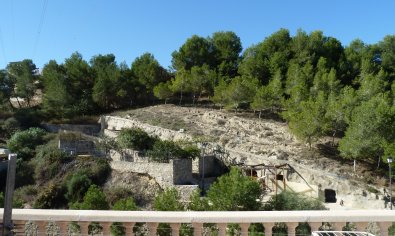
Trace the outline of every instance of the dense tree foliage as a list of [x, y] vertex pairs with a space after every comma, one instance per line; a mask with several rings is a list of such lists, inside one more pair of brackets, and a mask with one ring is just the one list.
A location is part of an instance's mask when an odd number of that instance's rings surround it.
[[211, 209], [221, 211], [238, 211], [259, 210], [261, 206], [260, 198], [262, 193], [262, 189], [258, 182], [247, 176], [244, 176], [238, 168], [232, 168], [229, 173], [225, 175], [220, 177], [210, 188], [207, 193], [207, 197], [209, 201], [212, 205], [210, 207]]
[[[220, 31], [206, 37], [194, 35], [187, 39], [172, 55], [172, 68], [168, 71], [161, 66], [151, 53], [146, 53], [138, 57], [129, 65], [117, 63], [114, 54], [97, 55], [88, 60], [76, 51], [62, 62], [50, 61], [39, 71], [31, 59], [9, 63], [6, 68], [0, 70], [0, 118], [1, 141], [8, 139], [7, 146], [25, 160], [18, 163], [20, 185], [30, 183], [36, 178], [51, 178], [67, 158], [50, 150], [41, 152], [38, 159], [48, 164], [33, 168], [27, 161], [36, 155], [35, 147], [43, 143], [43, 134], [35, 130], [19, 131], [39, 124], [44, 119], [64, 119], [151, 104], [158, 99], [183, 105], [212, 102], [217, 106], [236, 111], [250, 109], [283, 118], [297, 138], [307, 143], [313, 149], [315, 141], [324, 136], [333, 136], [332, 145], [338, 146], [341, 156], [347, 159], [356, 159], [373, 163], [390, 155], [395, 157], [395, 107], [395, 35], [387, 35], [377, 44], [367, 44], [360, 40], [355, 40], [345, 47], [337, 39], [325, 35], [320, 31], [306, 32], [300, 29], [293, 36], [287, 29], [281, 29], [261, 41], [243, 50], [240, 39], [233, 31]], [[177, 145], [144, 137], [137, 132], [122, 140], [122, 134], [119, 143], [121, 147], [148, 150], [160, 160], [166, 160], [170, 154], [175, 157], [195, 156], [196, 152]], [[100, 178], [87, 172], [86, 177], [93, 184], [100, 185]], [[35, 107], [31, 100], [42, 91], [42, 103]], [[90, 182], [78, 175], [73, 181], [81, 180], [81, 186]], [[97, 171], [108, 171], [103, 163]], [[52, 202], [42, 194], [45, 204]], [[56, 186], [47, 191], [62, 191]], [[81, 202], [86, 187], [77, 199]], [[60, 161], [54, 161], [58, 155]], [[70, 175], [66, 182], [71, 181]]]

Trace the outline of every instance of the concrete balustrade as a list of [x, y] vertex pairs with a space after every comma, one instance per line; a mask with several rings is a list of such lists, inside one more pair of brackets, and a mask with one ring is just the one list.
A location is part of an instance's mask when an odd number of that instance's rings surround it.
[[[148, 235], [153, 236], [157, 235], [159, 223], [168, 223], [174, 236], [179, 235], [181, 224], [186, 223], [192, 225], [195, 236], [202, 236], [204, 223], [216, 224], [219, 236], [223, 236], [227, 234], [227, 230], [228, 224], [239, 224], [241, 235], [248, 235], [248, 229], [252, 223], [263, 223], [265, 235], [271, 235], [276, 222], [284, 222], [288, 230], [288, 235], [294, 236], [299, 223], [308, 223], [312, 231], [316, 231], [325, 223], [331, 223], [331, 229], [336, 231], [340, 230], [349, 222], [353, 223], [358, 231], [365, 231], [369, 222], [374, 222], [378, 224], [382, 236], [388, 236], [388, 229], [395, 220], [395, 211], [385, 210], [338, 211], [272, 211], [268, 212], [264, 211], [247, 212], [243, 211], [237, 212], [194, 212], [190, 211], [180, 212], [134, 211], [104, 211], [60, 210], [22, 209], [13, 209], [13, 216], [14, 228], [17, 233], [24, 233], [26, 222], [33, 222], [36, 227], [38, 235], [45, 235], [49, 222], [53, 222], [58, 228], [59, 235], [68, 235], [69, 227], [71, 222], [77, 223], [80, 227], [80, 231], [81, 235], [88, 235], [89, 231], [89, 225], [93, 222], [99, 223], [102, 229], [102, 235], [110, 235], [111, 225], [115, 222], [120, 222], [125, 228], [126, 235], [133, 235], [133, 228], [136, 223], [146, 223], [148, 230]], [[0, 212], [4, 212], [1, 208]], [[0, 219], [2, 221], [2, 213]]]

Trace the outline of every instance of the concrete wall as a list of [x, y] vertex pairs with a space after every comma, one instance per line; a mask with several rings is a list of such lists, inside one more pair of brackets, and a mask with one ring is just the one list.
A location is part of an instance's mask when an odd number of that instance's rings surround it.
[[174, 187], [174, 185], [191, 185], [195, 183], [192, 176], [192, 160], [188, 159], [183, 160], [175, 160], [168, 163], [141, 162], [112, 161], [110, 164], [112, 168], [121, 172], [132, 172], [144, 174], [147, 174], [154, 178], [159, 185], [164, 189], [167, 188]]
[[224, 168], [226, 167], [220, 162], [222, 161], [218, 160], [215, 156], [205, 156], [203, 161], [203, 158], [199, 158], [199, 172], [200, 176], [202, 176], [203, 170], [203, 163], [204, 161], [204, 176], [207, 177], [216, 177], [220, 176], [225, 173]]
[[96, 135], [100, 133], [101, 127], [99, 124], [95, 125], [83, 125], [65, 124], [61, 124], [57, 125], [53, 124], [42, 124], [43, 128], [49, 132], [56, 133], [62, 130], [72, 131], [79, 132], [89, 135]]
[[191, 184], [194, 182], [192, 176], [192, 160], [190, 159], [177, 159], [172, 161], [173, 167], [173, 183], [176, 185], [180, 185]]
[[59, 140], [58, 147], [60, 149], [66, 152], [73, 152], [76, 154], [91, 154], [95, 152], [95, 146], [93, 142], [94, 141], [82, 140], [76, 140], [78, 141], [70, 140]]

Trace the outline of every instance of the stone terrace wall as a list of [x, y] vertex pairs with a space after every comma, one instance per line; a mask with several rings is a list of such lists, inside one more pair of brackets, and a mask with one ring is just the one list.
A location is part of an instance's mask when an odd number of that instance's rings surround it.
[[187, 134], [172, 130], [155, 126], [150, 125], [133, 119], [127, 119], [118, 117], [110, 116], [101, 116], [101, 123], [102, 127], [101, 128], [104, 133], [112, 138], [114, 135], [114, 131], [119, 131], [123, 128], [128, 128], [137, 127], [142, 129], [150, 135], [157, 136], [162, 139], [167, 140], [174, 140], [172, 141], [184, 140], [191, 141], [193, 137]]
[[173, 187], [173, 169], [172, 164], [166, 163], [137, 163], [133, 162], [115, 161], [110, 162], [112, 168], [121, 172], [133, 172], [137, 173], [148, 174], [154, 178], [157, 182], [163, 189]]
[[43, 128], [49, 132], [56, 133], [62, 130], [72, 131], [79, 132], [89, 135], [96, 135], [100, 133], [101, 126], [99, 124], [95, 125], [83, 125], [63, 124], [55, 125], [53, 124], [42, 124]]

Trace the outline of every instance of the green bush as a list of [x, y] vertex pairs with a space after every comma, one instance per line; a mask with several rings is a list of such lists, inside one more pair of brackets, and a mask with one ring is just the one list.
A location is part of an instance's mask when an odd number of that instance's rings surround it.
[[23, 186], [28, 185], [34, 184], [34, 167], [30, 162], [24, 161], [18, 157], [16, 163], [16, 174], [15, 179], [16, 177], [15, 184], [15, 188], [18, 188]]
[[13, 194], [14, 202], [14, 207], [16, 207], [15, 204], [15, 202], [20, 203], [21, 207], [26, 203], [30, 205], [33, 205], [33, 203], [36, 197], [38, 192], [38, 188], [34, 185], [25, 185], [25, 186], [18, 188], [14, 191], [14, 196]]
[[64, 191], [61, 186], [54, 183], [49, 183], [46, 187], [41, 190], [35, 199], [33, 207], [39, 209], [52, 209], [56, 208], [63, 207], [65, 202], [66, 202], [64, 198]]
[[107, 199], [110, 205], [114, 206], [114, 204], [118, 201], [122, 199], [125, 199], [133, 195], [133, 193], [132, 189], [125, 187], [115, 186], [113, 186], [108, 189], [107, 189], [105, 193], [107, 197]]
[[17, 153], [18, 154], [18, 158], [22, 158], [23, 160], [27, 160], [33, 157], [36, 146], [41, 145], [44, 141], [44, 136], [46, 133], [43, 129], [37, 128], [29, 128], [28, 130], [20, 131], [17, 132], [13, 134], [9, 140], [7, 141], [7, 145], [11, 152]]
[[243, 175], [240, 169], [236, 168], [232, 168], [228, 174], [222, 176], [215, 182], [211, 186], [207, 193], [207, 197], [212, 204], [211, 209], [221, 211], [252, 211], [261, 209], [261, 204], [259, 200], [261, 196], [262, 192], [261, 185], [260, 187], [259, 183], [250, 177]]
[[169, 188], [171, 189], [166, 189], [166, 190], [155, 197], [153, 209], [160, 211], [180, 211], [184, 210], [184, 207], [180, 201], [181, 197], [178, 192], [175, 188]]
[[108, 210], [109, 206], [106, 200], [105, 194], [103, 192], [99, 187], [95, 185], [91, 185], [88, 190], [84, 196], [83, 201], [81, 204], [76, 204], [73, 206], [79, 206], [76, 208], [83, 210]]
[[66, 181], [66, 185], [67, 191], [65, 195], [66, 199], [70, 202], [69, 203], [81, 201], [84, 195], [91, 185], [92, 183], [91, 179], [84, 173], [84, 172], [80, 171], [71, 176], [71, 178]]
[[284, 191], [274, 196], [265, 204], [264, 209], [270, 211], [276, 211], [297, 210], [326, 210], [326, 209], [323, 203], [317, 199], [311, 198], [302, 194], [288, 191]]
[[124, 211], [134, 211], [138, 210], [138, 208], [133, 198], [132, 197], [128, 197], [130, 198], [121, 199], [114, 203], [113, 210]]
[[41, 111], [34, 108], [22, 108], [17, 110], [16, 111], [14, 115], [14, 116], [19, 123], [22, 127], [23, 128], [38, 127], [43, 119], [43, 117]]
[[6, 119], [1, 126], [1, 129], [4, 131], [5, 137], [10, 137], [16, 132], [19, 130], [20, 130], [20, 125], [18, 121], [13, 117]]
[[147, 151], [147, 156], [149, 156], [153, 161], [162, 162], [167, 162], [172, 159], [176, 159], [193, 158], [197, 157], [200, 155], [200, 151], [196, 146], [190, 145], [183, 148], [175, 142], [171, 141], [163, 140], [165, 141], [159, 140], [157, 140], [154, 144], [152, 148], [152, 150]]
[[124, 148], [128, 148], [136, 150], [146, 150], [151, 149], [152, 146], [155, 140], [155, 138], [150, 137], [145, 131], [139, 128], [129, 128], [125, 129], [122, 129], [117, 137], [117, 141], [120, 147]]
[[112, 170], [108, 160], [103, 158], [91, 157], [91, 163], [89, 166], [89, 171], [86, 173], [90, 174], [88, 175], [94, 184], [99, 185], [99, 186], [105, 183]]
[[35, 177], [36, 181], [44, 182], [48, 181], [53, 178], [59, 173], [61, 172], [61, 169], [64, 164], [72, 160], [70, 156], [64, 152], [58, 149], [57, 147], [49, 145], [45, 145], [40, 148], [36, 156], [32, 161], [35, 166]]
[[[133, 198], [124, 198], [126, 199], [121, 199], [116, 202], [113, 207], [113, 210], [126, 211], [134, 211], [138, 210], [138, 208]], [[122, 224], [118, 222], [114, 222], [111, 227], [111, 231], [112, 235], [116, 236], [125, 235], [125, 228]]]

